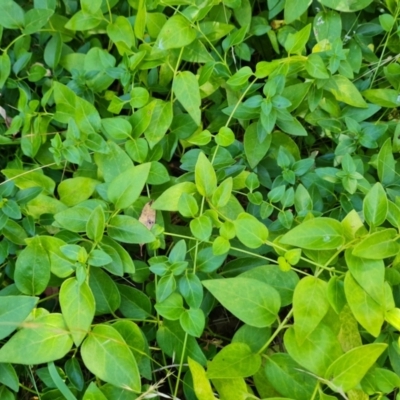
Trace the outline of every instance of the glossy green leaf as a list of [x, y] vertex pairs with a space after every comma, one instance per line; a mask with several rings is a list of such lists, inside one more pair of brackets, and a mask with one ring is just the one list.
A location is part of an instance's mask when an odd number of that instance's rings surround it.
[[309, 0], [300, 0], [302, 1], [294, 2], [290, 2], [290, 1], [285, 3], [284, 14], [284, 18], [286, 22], [288, 24], [299, 18], [307, 9], [311, 3], [313, 1]]
[[178, 206], [180, 197], [183, 193], [192, 194], [196, 192], [196, 185], [191, 182], [182, 182], [172, 186], [164, 191], [155, 201], [152, 205], [153, 210], [175, 211], [178, 211]]
[[376, 260], [380, 260], [384, 258], [395, 256], [399, 251], [400, 247], [396, 240], [396, 231], [393, 229], [386, 229], [379, 231], [375, 232], [369, 235], [364, 238], [354, 247], [353, 254], [358, 257], [362, 257], [368, 259]]
[[365, 98], [370, 102], [381, 106], [391, 108], [400, 106], [400, 100], [398, 96], [398, 91], [391, 89], [368, 89], [362, 93]]
[[321, 4], [322, 4], [327, 7], [343, 12], [352, 12], [360, 10], [367, 7], [372, 1], [373, 0], [358, 0], [354, 1], [350, 0], [321, 0]]
[[199, 308], [190, 308], [189, 310], [185, 310], [184, 312], [180, 314], [179, 320], [181, 325], [185, 332], [192, 336], [196, 337], [200, 337], [204, 331], [205, 325], [205, 318], [203, 310]]
[[336, 249], [343, 245], [345, 239], [344, 237], [343, 228], [339, 222], [331, 218], [320, 217], [320, 218], [309, 219], [292, 229], [281, 238], [279, 239], [280, 243], [312, 250], [327, 250]]
[[24, 11], [19, 4], [12, 0], [5, 0], [1, 2], [0, 9], [0, 23], [4, 28], [13, 29], [19, 29], [23, 27], [25, 22], [24, 19]]
[[104, 381], [112, 384], [118, 387], [130, 389], [135, 392], [140, 392], [141, 388], [140, 378], [137, 363], [120, 333], [111, 326], [103, 324], [96, 325], [82, 344], [81, 349], [81, 353], [84, 364], [90, 371]]
[[266, 283], [260, 282], [254, 279], [238, 277], [219, 280], [204, 280], [202, 283], [222, 305], [238, 318], [249, 325], [257, 327], [261, 327], [270, 326], [274, 321], [280, 306], [280, 297], [277, 291]]
[[363, 98], [360, 93], [354, 85], [349, 79], [344, 76], [340, 75], [334, 75], [327, 83], [324, 88], [330, 91], [334, 95], [337, 100], [345, 103], [355, 107], [367, 108], [367, 104]]

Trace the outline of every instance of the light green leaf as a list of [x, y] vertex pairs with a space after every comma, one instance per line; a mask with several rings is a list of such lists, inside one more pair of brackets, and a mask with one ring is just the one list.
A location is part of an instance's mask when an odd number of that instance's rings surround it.
[[190, 308], [189, 310], [185, 310], [184, 312], [180, 314], [180, 323], [185, 332], [192, 336], [196, 337], [200, 337], [204, 331], [205, 323], [205, 318], [203, 310], [199, 308]]
[[162, 50], [166, 50], [174, 48], [181, 48], [187, 46], [195, 40], [197, 35], [196, 30], [192, 28], [190, 23], [184, 16], [177, 14], [169, 18], [162, 28], [158, 36], [155, 44], [155, 48]]
[[212, 361], [208, 363], [207, 376], [210, 379], [219, 379], [242, 378], [254, 375], [257, 372], [261, 365], [261, 356], [253, 353], [247, 344], [238, 342], [226, 345], [223, 349], [219, 351]]
[[88, 237], [97, 243], [102, 240], [105, 227], [105, 218], [104, 211], [102, 206], [97, 206], [92, 212], [87, 222], [86, 227], [86, 232]]
[[47, 314], [32, 321], [14, 335], [11, 338], [0, 350], [0, 363], [8, 363], [28, 365], [35, 365], [45, 363], [63, 358], [70, 350], [73, 344], [72, 339], [61, 314]]
[[126, 119], [122, 118], [105, 118], [101, 120], [102, 131], [110, 138], [114, 140], [125, 140], [129, 138], [131, 134], [132, 130], [132, 126]]
[[395, 229], [384, 229], [370, 234], [363, 239], [354, 247], [353, 254], [358, 257], [362, 257], [368, 259], [379, 260], [397, 255], [400, 250], [400, 245], [396, 242], [397, 235]]
[[137, 363], [133, 355], [125, 341], [119, 332], [111, 326], [103, 324], [97, 324], [81, 346], [81, 356], [86, 367], [96, 376], [100, 379], [113, 385], [139, 393], [141, 389], [141, 382]]
[[22, 7], [12, 0], [2, 0], [0, 4], [0, 23], [4, 28], [13, 29], [19, 29], [23, 27], [25, 22], [24, 19], [24, 11]]
[[301, 343], [298, 342], [296, 336], [294, 327], [288, 329], [285, 333], [284, 338], [284, 343], [289, 355], [302, 366], [308, 370], [319, 376], [323, 376], [330, 365], [339, 357], [343, 354], [341, 346], [334, 332], [327, 326], [322, 323], [320, 323], [312, 333]]
[[212, 196], [212, 203], [218, 208], [226, 206], [229, 201], [231, 197], [233, 182], [232, 177], [230, 177], [226, 179], [217, 187]]
[[272, 139], [272, 135], [268, 134], [262, 141], [259, 140], [257, 130], [257, 124], [252, 124], [246, 129], [244, 137], [244, 149], [246, 157], [249, 163], [250, 167], [254, 169], [265, 156], [267, 153], [270, 147]]
[[156, 99], [148, 105], [149, 109], [152, 109], [151, 119], [145, 131], [145, 137], [149, 144], [150, 148], [152, 148], [161, 140], [162, 140], [171, 124], [173, 119], [173, 115], [172, 106], [171, 102], [164, 101]]
[[190, 221], [190, 229], [194, 237], [202, 241], [206, 241], [210, 238], [212, 231], [212, 223], [210, 219], [210, 218], [205, 215], [202, 215]]
[[331, 218], [319, 217], [320, 218], [309, 219], [292, 229], [281, 238], [278, 240], [281, 243], [312, 250], [328, 250], [340, 248], [344, 244], [345, 239], [342, 226], [339, 221]]
[[11, 62], [9, 57], [7, 53], [5, 51], [0, 57], [0, 89], [2, 89], [11, 71]]
[[40, 9], [34, 8], [27, 11], [24, 17], [24, 26], [23, 33], [27, 35], [33, 34], [42, 28], [48, 21], [52, 15], [53, 15], [54, 11], [50, 9]]
[[396, 167], [396, 162], [393, 155], [393, 151], [391, 141], [389, 137], [382, 146], [378, 154], [377, 161], [377, 167], [378, 175], [380, 180], [383, 185], [387, 185], [392, 184], [396, 177], [395, 165]]
[[74, 206], [90, 198], [94, 191], [96, 186], [101, 182], [87, 177], [77, 177], [64, 180], [58, 186], [57, 190], [61, 201], [68, 206]]
[[46, 288], [50, 279], [50, 261], [47, 253], [40, 241], [35, 238], [30, 242], [28, 246], [19, 253], [16, 264], [14, 275], [15, 284], [22, 293], [32, 295], [37, 295], [42, 293]]
[[[19, 388], [19, 378], [14, 368], [11, 364], [7, 363], [0, 363], [0, 382], [4, 385], [5, 385], [14, 391], [14, 392], [18, 392]], [[12, 397], [12, 400], [14, 400], [14, 397]]]
[[288, 24], [299, 18], [307, 9], [312, 2], [312, 0], [301, 0], [297, 1], [285, 1], [284, 16], [285, 22]]
[[349, 271], [345, 278], [345, 292], [348, 303], [352, 312], [359, 323], [372, 335], [376, 337], [380, 334], [382, 325], [384, 321], [385, 304], [378, 304], [355, 280]]
[[361, 10], [367, 7], [373, 0], [323, 0], [319, 1], [325, 6], [342, 12], [352, 12], [356, 11]]
[[348, 267], [353, 277], [362, 288], [379, 304], [384, 304], [385, 300], [384, 284], [385, 276], [385, 266], [383, 260], [371, 260], [355, 256], [352, 253], [351, 249], [347, 249], [345, 253], [345, 259]]
[[85, 207], [79, 206], [75, 206], [75, 207], [67, 209], [56, 214], [54, 216], [56, 223], [52, 224], [74, 232], [86, 232], [86, 226], [91, 214], [91, 209]]
[[38, 299], [37, 297], [19, 296], [0, 296], [0, 339], [4, 339], [6, 337], [16, 329], [20, 326], [20, 325], [28, 316], [37, 303]]
[[259, 221], [253, 216], [247, 213], [240, 213], [234, 223], [237, 237], [244, 245], [250, 248], [257, 248], [265, 244], [269, 234], [267, 227], [263, 223]]
[[321, 56], [316, 53], [315, 53], [308, 55], [305, 67], [307, 71], [311, 76], [311, 77], [319, 79], [329, 79], [329, 74], [325, 65], [325, 64], [322, 59]]
[[65, 28], [74, 31], [84, 31], [89, 30], [95, 28], [102, 22], [103, 18], [103, 13], [99, 10], [93, 13], [86, 13], [85, 11], [81, 10], [72, 16], [72, 18], [65, 24]]
[[74, 278], [69, 278], [62, 283], [59, 295], [59, 299], [63, 317], [70, 331], [75, 344], [78, 347], [89, 331], [95, 314], [95, 300], [92, 291], [86, 282], [80, 283]]
[[385, 191], [381, 184], [378, 181], [368, 192], [363, 201], [363, 211], [365, 219], [368, 224], [373, 227], [380, 226], [386, 219], [387, 214], [388, 210], [388, 202]]
[[386, 350], [388, 344], [382, 343], [375, 343], [358, 347], [351, 350], [339, 358], [330, 366], [325, 375], [325, 378], [331, 381], [331, 387], [340, 389], [344, 392], [354, 389], [373, 365], [381, 354]]
[[384, 107], [390, 108], [399, 107], [400, 103], [399, 92], [393, 89], [369, 89], [361, 93], [365, 98], [372, 103]]
[[312, 24], [308, 24], [303, 28], [299, 31], [293, 34], [289, 33], [284, 44], [286, 51], [290, 54], [301, 54], [310, 36]]
[[338, 101], [340, 101], [355, 107], [366, 108], [368, 107], [367, 103], [365, 102], [360, 93], [353, 83], [349, 79], [344, 76], [340, 75], [335, 75], [328, 80], [324, 88], [332, 93]]
[[214, 170], [213, 166], [204, 153], [200, 152], [196, 163], [195, 170], [195, 180], [197, 189], [199, 193], [203, 196], [207, 197], [211, 197], [215, 191], [217, 186], [217, 181], [216, 174]]
[[202, 283], [222, 305], [238, 318], [249, 325], [257, 327], [263, 327], [270, 326], [275, 320], [281, 304], [279, 294], [274, 288], [267, 284], [250, 278], [236, 277], [238, 278], [232, 278], [213, 280], [203, 280]]
[[198, 399], [205, 400], [215, 400], [215, 399], [211, 385], [208, 379], [205, 371], [203, 367], [197, 362], [189, 357], [188, 358], [188, 362], [190, 371], [192, 375], [196, 377], [193, 381], [194, 391]]
[[197, 126], [199, 126], [201, 122], [201, 112], [200, 108], [201, 102], [199, 86], [198, 81], [196, 77], [192, 72], [188, 71], [180, 71], [175, 77], [173, 81], [172, 89], [175, 95], [178, 100], [193, 119]]
[[306, 278], [301, 279], [295, 289], [293, 299], [293, 313], [295, 322], [294, 327], [297, 341], [300, 346], [317, 327], [329, 309], [329, 304], [327, 296], [327, 283], [317, 278], [307, 276]]
[[152, 205], [153, 210], [174, 211], [178, 211], [178, 206], [180, 197], [183, 193], [192, 194], [196, 192], [196, 185], [191, 182], [182, 182], [172, 186], [164, 191], [155, 201]]
[[144, 225], [136, 219], [132, 217], [125, 215], [117, 215], [110, 220], [108, 224], [107, 231], [110, 237], [118, 241], [125, 243], [131, 243], [140, 244], [153, 242], [156, 239], [152, 232]]
[[108, 187], [107, 194], [110, 201], [115, 205], [116, 209], [123, 209], [128, 207], [134, 203], [139, 197], [143, 189], [148, 177], [151, 165], [151, 163], [145, 163], [133, 167], [123, 172], [111, 181]]

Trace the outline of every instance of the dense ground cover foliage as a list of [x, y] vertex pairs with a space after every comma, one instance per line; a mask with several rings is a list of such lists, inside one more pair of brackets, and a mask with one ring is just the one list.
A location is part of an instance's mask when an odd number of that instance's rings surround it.
[[290, 399], [295, 400], [364, 399], [399, 399], [400, 376], [400, 235], [399, 122], [400, 92], [400, 4], [398, 0], [48, 0], [0, 0], [0, 133], [2, 181], [0, 185], [0, 265], [0, 399], [120, 399], [175, 398], [193, 400]]

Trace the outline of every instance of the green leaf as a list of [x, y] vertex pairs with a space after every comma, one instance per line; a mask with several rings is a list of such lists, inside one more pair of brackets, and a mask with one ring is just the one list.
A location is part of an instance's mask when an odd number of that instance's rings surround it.
[[247, 344], [238, 342], [226, 345], [208, 364], [207, 373], [207, 377], [210, 379], [223, 379], [248, 377], [254, 375], [259, 369], [261, 365], [261, 356], [253, 353]]
[[295, 289], [293, 299], [293, 313], [295, 322], [294, 328], [296, 335], [297, 341], [300, 346], [317, 327], [329, 309], [329, 304], [327, 296], [327, 285], [325, 281], [312, 277], [306, 277], [301, 279]]
[[383, 185], [387, 185], [392, 184], [396, 177], [395, 165], [396, 167], [396, 162], [393, 155], [393, 151], [390, 137], [385, 142], [380, 149], [377, 160], [377, 166], [378, 176], [380, 180]]
[[384, 321], [385, 304], [378, 304], [355, 280], [349, 271], [345, 278], [345, 292], [348, 303], [352, 312], [357, 320], [372, 336], [376, 337], [380, 334], [382, 325]]
[[92, 29], [97, 27], [102, 21], [103, 17], [103, 13], [99, 10], [93, 13], [86, 13], [85, 11], [81, 10], [76, 13], [73, 16], [65, 25], [65, 29], [66, 28], [73, 31], [84, 31]]
[[200, 152], [196, 163], [195, 170], [195, 180], [197, 189], [199, 193], [203, 196], [207, 197], [211, 197], [215, 191], [217, 186], [217, 180], [215, 172], [213, 166], [204, 153]]
[[312, 2], [312, 0], [302, 0], [294, 2], [290, 1], [285, 2], [284, 15], [285, 22], [288, 24], [299, 18], [307, 9]]
[[250, 248], [257, 248], [265, 244], [269, 234], [267, 227], [263, 223], [259, 221], [253, 216], [247, 213], [240, 213], [234, 223], [237, 237], [244, 245]]
[[40, 241], [36, 239], [31, 240], [27, 247], [20, 252], [17, 260], [14, 275], [15, 284], [22, 293], [32, 295], [37, 295], [42, 293], [46, 288], [50, 279], [50, 261], [47, 253]]
[[349, 79], [344, 76], [340, 75], [335, 75], [328, 80], [324, 88], [332, 93], [338, 101], [340, 101], [355, 107], [366, 108], [368, 106], [355, 86]]
[[135, 36], [130, 21], [124, 16], [119, 15], [114, 21], [114, 22], [107, 25], [107, 33], [109, 37], [115, 44], [119, 50], [119, 52], [123, 54], [132, 48], [135, 44]]
[[212, 223], [210, 219], [210, 218], [205, 215], [202, 215], [190, 221], [190, 229], [194, 237], [202, 241], [206, 241], [210, 238], [212, 231]]
[[322, 323], [320, 323], [312, 333], [301, 343], [299, 343], [296, 337], [295, 330], [293, 327], [288, 329], [285, 333], [284, 338], [284, 343], [289, 355], [302, 366], [313, 373], [319, 376], [323, 376], [328, 368], [336, 359], [340, 357], [343, 353], [340, 343], [335, 334], [330, 328]]
[[88, 208], [80, 206], [75, 206], [75, 207], [67, 209], [58, 213], [53, 216], [58, 226], [73, 232], [85, 232], [87, 223], [91, 215], [92, 211]]
[[314, 392], [317, 382], [315, 378], [309, 374], [304, 373], [303, 368], [287, 354], [281, 353], [275, 353], [267, 358], [265, 366], [265, 372], [266, 378], [271, 384], [276, 391], [276, 396], [278, 400], [280, 395], [281, 395], [291, 399], [302, 400], [310, 400]]
[[180, 314], [179, 320], [181, 325], [185, 332], [192, 336], [197, 337], [201, 336], [205, 327], [205, 318], [203, 310], [199, 308], [190, 308], [189, 310], [185, 310], [184, 312]]
[[105, 118], [101, 120], [102, 131], [110, 138], [114, 140], [126, 140], [131, 136], [132, 128], [131, 124], [127, 120], [123, 118]]
[[153, 210], [173, 211], [177, 211], [179, 210], [178, 206], [180, 197], [183, 193], [192, 194], [196, 192], [196, 185], [191, 182], [181, 182], [165, 190], [155, 201], [152, 205]]
[[63, 317], [70, 331], [76, 346], [79, 347], [79, 346], [88, 333], [95, 314], [95, 300], [91, 290], [86, 282], [80, 283], [74, 278], [70, 278], [63, 282], [60, 289], [59, 299]]
[[378, 181], [368, 192], [363, 201], [363, 211], [366, 222], [371, 226], [374, 227], [382, 225], [386, 218], [388, 211], [388, 202], [385, 191], [381, 184]]
[[207, 400], [215, 400], [215, 399], [211, 385], [208, 379], [205, 371], [201, 365], [197, 362], [189, 357], [188, 358], [188, 362], [190, 371], [192, 375], [197, 378], [193, 380], [194, 391], [198, 399]]
[[67, 179], [61, 182], [58, 186], [57, 190], [61, 201], [68, 206], [74, 206], [86, 200], [91, 197], [96, 187], [99, 183], [99, 181], [90, 178], [84, 177], [77, 177], [75, 178]]
[[169, 296], [162, 301], [155, 304], [155, 308], [158, 313], [163, 317], [167, 319], [172, 321], [180, 319], [181, 314], [185, 312], [183, 305], [183, 300], [182, 296], [175, 292]]
[[127, 243], [141, 244], [145, 243], [149, 243], [155, 241], [156, 239], [152, 232], [144, 225], [136, 219], [126, 215], [117, 215], [110, 220], [108, 224], [107, 231], [110, 237], [120, 242]]
[[54, 11], [50, 9], [38, 9], [34, 8], [27, 11], [24, 17], [24, 26], [23, 33], [27, 35], [33, 34], [42, 28], [48, 21], [52, 15], [53, 15]]
[[392, 108], [400, 106], [400, 101], [398, 91], [393, 89], [369, 89], [362, 92], [363, 96], [369, 101], [374, 104], [384, 107]]
[[15, 392], [18, 392], [19, 388], [19, 379], [17, 374], [14, 368], [11, 364], [7, 363], [0, 363], [0, 382], [5, 385], [7, 386]]
[[352, 276], [363, 289], [379, 304], [384, 304], [385, 302], [384, 282], [385, 278], [385, 266], [383, 260], [369, 260], [364, 258], [353, 256], [351, 249], [347, 249], [345, 253], [345, 259]]
[[195, 75], [189, 71], [180, 71], [175, 77], [173, 81], [172, 89], [175, 95], [178, 100], [193, 119], [197, 126], [200, 126], [201, 120], [201, 112], [200, 107], [201, 103], [200, 92], [199, 88], [198, 81]]
[[330, 366], [325, 375], [325, 378], [331, 381], [329, 385], [333, 388], [337, 388], [345, 392], [355, 388], [379, 357], [387, 348], [387, 344], [383, 343], [375, 343], [358, 347], [351, 350], [339, 358]]
[[23, 28], [25, 22], [24, 19], [24, 12], [21, 6], [18, 5], [15, 1], [11, 0], [3, 0], [0, 5], [0, 23], [4, 28], [13, 29], [19, 29]]
[[319, 217], [321, 218], [316, 218], [305, 221], [296, 227], [292, 229], [278, 240], [281, 243], [312, 250], [328, 250], [340, 248], [344, 243], [345, 239], [342, 226], [339, 221], [331, 218]]
[[5, 51], [0, 57], [0, 89], [2, 89], [10, 74], [11, 70], [11, 64], [10, 59], [7, 53]]
[[395, 229], [384, 229], [370, 234], [363, 239], [354, 247], [353, 254], [358, 257], [362, 257], [368, 259], [379, 260], [397, 255], [400, 250], [400, 247], [396, 240], [397, 236]]
[[150, 300], [142, 291], [129, 286], [119, 284], [117, 285], [121, 296], [121, 303], [119, 309], [124, 317], [133, 319], [138, 320], [143, 320], [147, 318], [151, 315], [152, 307]]
[[105, 218], [104, 211], [102, 206], [97, 206], [92, 212], [87, 222], [86, 227], [86, 232], [88, 237], [97, 243], [102, 240], [105, 227]]
[[278, 293], [274, 288], [263, 282], [248, 278], [236, 277], [238, 278], [231, 278], [215, 280], [203, 280], [202, 283], [222, 305], [238, 318], [249, 325], [257, 327], [263, 327], [270, 326], [275, 320], [280, 307], [280, 297]]
[[319, 79], [329, 79], [330, 76], [322, 59], [322, 57], [315, 53], [308, 55], [305, 67], [307, 71], [310, 75], [311, 77]]
[[81, 346], [81, 356], [86, 367], [96, 376], [100, 379], [113, 385], [139, 393], [141, 390], [141, 382], [137, 363], [128, 346], [119, 332], [111, 326], [103, 324], [97, 324]]
[[156, 337], [157, 343], [165, 354], [166, 354], [170, 357], [175, 357], [176, 362], [181, 362], [181, 360], [185, 360], [188, 356], [203, 366], [206, 365], [207, 360], [202, 350], [194, 337], [186, 334], [181, 327], [179, 321], [172, 321], [164, 320], [157, 332]]
[[[48, 314], [36, 319], [14, 335], [4, 344], [0, 350], [0, 363], [8, 363], [28, 365], [35, 365], [54, 361], [62, 358], [69, 352], [72, 347], [73, 343], [71, 336], [65, 325], [64, 320], [61, 314]], [[20, 349], [24, 349], [23, 353]]]
[[162, 140], [171, 124], [173, 119], [173, 115], [172, 106], [171, 102], [163, 101], [157, 99], [148, 105], [152, 110], [151, 119], [145, 131], [145, 137], [149, 143], [150, 148], [152, 148], [161, 140]]
[[[89, 278], [89, 286], [94, 298], [96, 310], [96, 315], [112, 314], [120, 307], [121, 297], [115, 282], [111, 279], [109, 275], [100, 268], [91, 268]], [[89, 305], [90, 300], [86, 301]]]
[[284, 44], [286, 51], [290, 54], [301, 54], [310, 36], [312, 24], [308, 24], [303, 28], [299, 31], [293, 34], [289, 33]]
[[19, 296], [2, 296], [0, 299], [0, 339], [4, 339], [6, 337], [21, 325], [21, 324], [28, 316], [37, 303], [38, 299], [37, 297]]
[[245, 154], [251, 168], [254, 169], [265, 156], [267, 153], [270, 147], [272, 139], [272, 135], [266, 135], [263, 140], [259, 140], [257, 129], [257, 124], [252, 124], [245, 130], [244, 141], [244, 148]]
[[226, 179], [217, 187], [212, 196], [212, 203], [218, 208], [226, 206], [230, 199], [231, 198], [233, 183], [232, 177], [230, 177]]
[[155, 48], [162, 50], [166, 50], [176, 48], [181, 48], [187, 46], [195, 40], [197, 35], [196, 30], [192, 28], [189, 21], [184, 17], [178, 14], [176, 14], [168, 19], [166, 23], [163, 26], [158, 36], [155, 44]]
[[323, 0], [319, 1], [325, 6], [342, 12], [352, 12], [356, 11], [361, 10], [367, 7], [373, 0]]
[[134, 203], [139, 197], [143, 189], [148, 177], [151, 165], [151, 163], [145, 163], [131, 168], [123, 172], [111, 181], [108, 187], [107, 194], [111, 202], [115, 205], [116, 209], [123, 209], [128, 207]]

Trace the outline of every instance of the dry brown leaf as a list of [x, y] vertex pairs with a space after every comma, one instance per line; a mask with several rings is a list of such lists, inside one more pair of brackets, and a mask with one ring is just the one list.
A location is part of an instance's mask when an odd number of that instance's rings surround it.
[[[154, 226], [156, 218], [156, 211], [151, 208], [153, 201], [149, 201], [151, 202], [146, 203], [142, 210], [139, 220], [142, 224], [146, 226], [149, 230]], [[143, 245], [141, 242], [140, 247], [140, 251], [142, 257], [142, 249]]]

